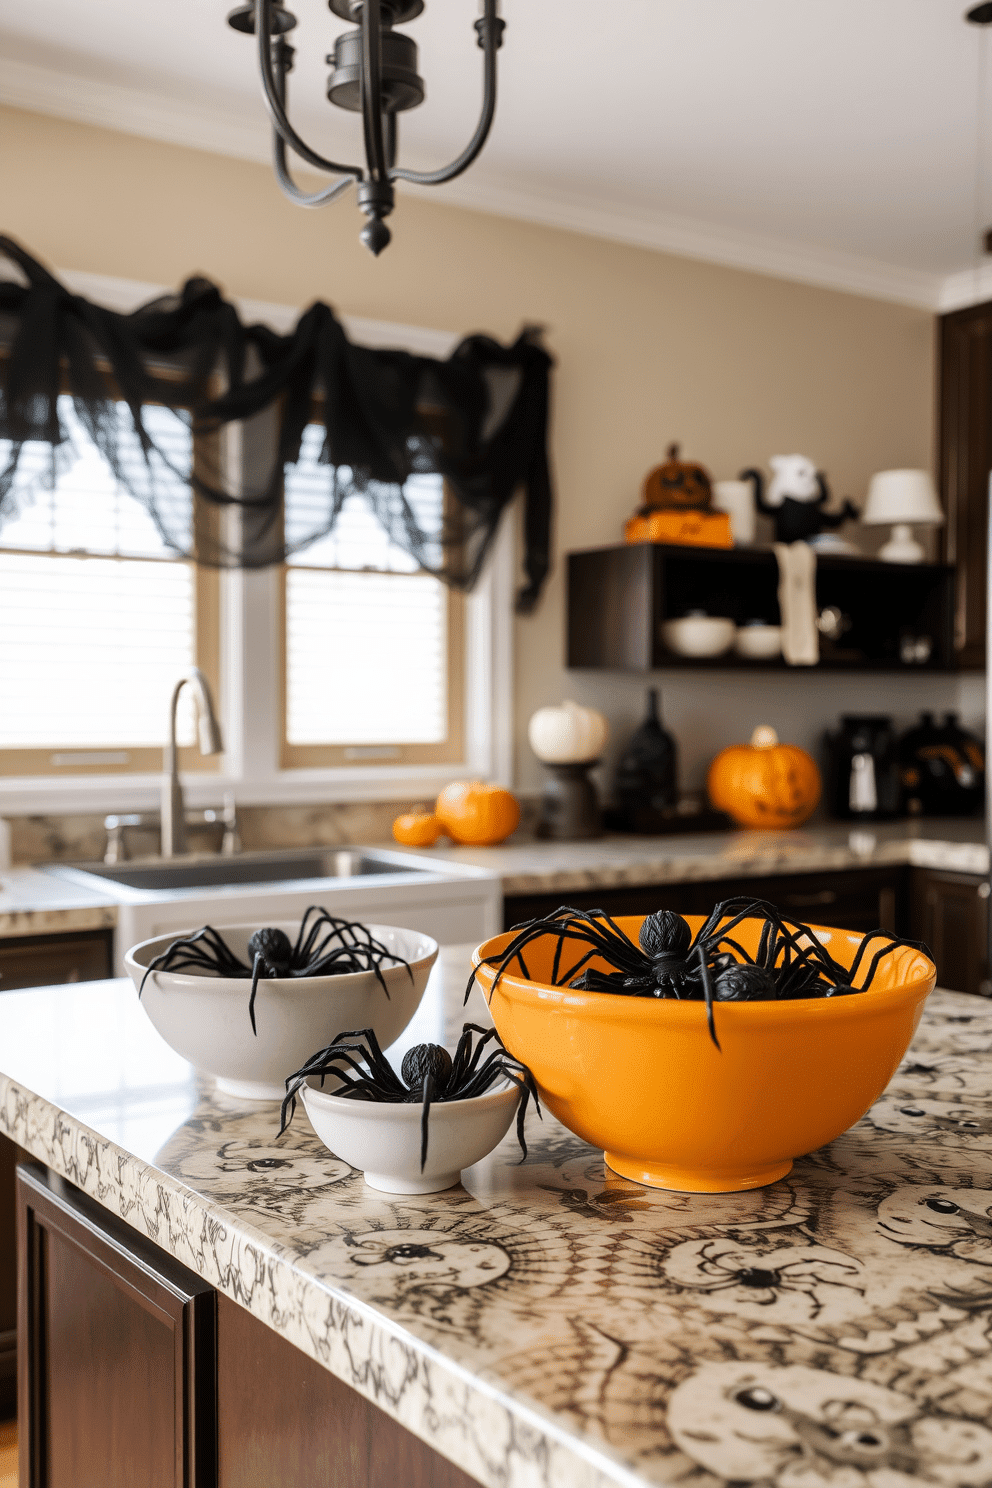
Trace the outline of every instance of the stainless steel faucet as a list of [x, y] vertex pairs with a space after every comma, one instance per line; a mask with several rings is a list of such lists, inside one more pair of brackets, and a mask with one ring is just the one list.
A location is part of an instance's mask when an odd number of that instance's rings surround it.
[[164, 773], [162, 785], [161, 822], [161, 856], [168, 858], [188, 852], [184, 799], [178, 772], [178, 755], [176, 737], [178, 701], [183, 688], [188, 685], [192, 688], [198, 727], [198, 741], [201, 754], [210, 755], [222, 752], [222, 739], [207, 679], [201, 670], [194, 667], [176, 685], [171, 698], [168, 741], [164, 750]]

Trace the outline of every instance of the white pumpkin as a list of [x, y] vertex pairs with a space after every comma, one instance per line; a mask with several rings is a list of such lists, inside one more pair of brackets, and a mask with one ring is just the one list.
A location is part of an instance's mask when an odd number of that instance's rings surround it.
[[599, 758], [609, 737], [609, 728], [606, 718], [596, 710], [580, 706], [573, 701], [566, 701], [561, 705], [544, 707], [536, 711], [530, 719], [528, 730], [529, 741], [536, 757], [548, 764], [585, 763]]

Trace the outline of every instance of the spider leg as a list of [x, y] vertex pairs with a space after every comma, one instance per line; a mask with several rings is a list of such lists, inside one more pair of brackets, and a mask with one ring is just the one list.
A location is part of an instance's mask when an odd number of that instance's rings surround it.
[[421, 1173], [425, 1167], [428, 1148], [429, 1129], [428, 1129], [430, 1105], [434, 1089], [433, 1073], [428, 1072], [423, 1084], [423, 1102], [421, 1122]]
[[455, 1070], [454, 1065], [449, 1076], [449, 1089], [460, 1089], [477, 1068], [481, 1054], [486, 1044], [495, 1038], [501, 1051], [503, 1047], [496, 1029], [485, 1029], [478, 1025], [466, 1024], [464, 1036], [471, 1038], [471, 1031], [481, 1035], [477, 1044], [471, 1051], [471, 1043], [466, 1053], [466, 1062], [464, 1068], [459, 1068], [457, 1085], [455, 1078]]
[[254, 1007], [257, 991], [257, 987], [261, 971], [265, 963], [262, 953], [258, 952], [255, 956], [248, 1007], [253, 1034], [257, 1037], [257, 1030]]
[[332, 1042], [331, 1048], [346, 1040], [366, 1040], [371, 1057], [369, 1063], [377, 1077], [387, 1084], [391, 1084], [400, 1092], [406, 1091], [405, 1085], [401, 1082], [384, 1056], [373, 1029], [367, 1028], [363, 1030], [340, 1033]]
[[389, 992], [379, 966], [374, 963], [364, 966], [357, 964], [353, 950], [345, 945], [334, 949], [321, 959], [313, 961], [300, 973], [309, 976], [318, 976], [333, 973], [331, 969], [341, 961], [346, 961], [347, 971], [369, 971], [373, 972], [387, 999], [391, 1001]]
[[702, 978], [703, 989], [706, 1006], [707, 1019], [710, 1037], [717, 1050], [722, 1052], [720, 1044], [716, 1034], [713, 1009], [713, 995], [708, 966], [702, 949], [698, 948], [699, 965]]
[[533, 1096], [538, 1116], [543, 1122], [543, 1115], [541, 1111], [535, 1083], [529, 1071], [525, 1069], [523, 1075], [518, 1076], [507, 1070], [507, 1078], [521, 1088], [521, 1096], [518, 1106], [516, 1123], [518, 1140], [522, 1153], [521, 1162], [525, 1161], [527, 1156], [527, 1149], [524, 1131], [524, 1124], [529, 1098]]
[[448, 1078], [448, 1085], [452, 1090], [456, 1090], [461, 1082], [467, 1069], [471, 1067], [470, 1062], [472, 1050], [472, 1033], [476, 1026], [466, 1023], [457, 1044]]

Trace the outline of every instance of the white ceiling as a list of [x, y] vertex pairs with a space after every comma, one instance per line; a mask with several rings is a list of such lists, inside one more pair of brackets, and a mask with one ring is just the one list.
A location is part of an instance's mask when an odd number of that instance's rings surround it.
[[[975, 226], [992, 223], [992, 36], [961, 21], [967, 0], [502, 0], [506, 27], [496, 125], [482, 159], [459, 183], [436, 189], [440, 198], [788, 276], [932, 306], [961, 303], [992, 286], [976, 269]], [[256, 81], [252, 42], [223, 23], [231, 0], [33, 0], [0, 19], [0, 97], [13, 104], [251, 158], [268, 159], [268, 131]], [[420, 46], [428, 102], [402, 120], [402, 160], [421, 167], [459, 151], [475, 123], [481, 58], [474, 37], [475, 0], [429, 0], [425, 14], [407, 29]], [[358, 158], [354, 121], [324, 102], [325, 56], [343, 25], [320, 0], [287, 0], [300, 19], [290, 112], [317, 149]], [[988, 162], [976, 220], [976, 148], [982, 52], [988, 68], [984, 130]]]

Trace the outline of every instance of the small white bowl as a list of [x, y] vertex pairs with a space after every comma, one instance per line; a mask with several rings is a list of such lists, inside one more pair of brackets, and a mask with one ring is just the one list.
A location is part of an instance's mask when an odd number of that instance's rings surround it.
[[[248, 1009], [250, 978], [227, 978], [161, 969], [149, 973], [141, 999], [143, 1008], [164, 1041], [199, 1070], [215, 1078], [220, 1091], [248, 1100], [282, 1100], [285, 1080], [340, 1033], [372, 1027], [382, 1048], [387, 1048], [403, 1032], [419, 1006], [438, 951], [437, 942], [424, 934], [396, 927], [371, 924], [365, 926], [375, 938], [409, 962], [413, 978], [403, 965], [383, 965], [382, 972], [389, 998], [372, 971], [305, 978], [259, 979], [255, 1005], [257, 1036], [253, 1034]], [[172, 932], [134, 946], [124, 957], [127, 970], [138, 989], [149, 963], [189, 932]], [[233, 952], [248, 963], [247, 943], [259, 924], [216, 927]], [[276, 924], [295, 942], [300, 921]]]
[[736, 630], [735, 650], [738, 655], [750, 659], [771, 659], [780, 655], [782, 648], [782, 637], [781, 626], [763, 625], [747, 625]]
[[509, 1082], [472, 1099], [432, 1103], [429, 1114], [428, 1148], [424, 1172], [420, 1172], [422, 1103], [397, 1104], [362, 1101], [338, 1096], [319, 1086], [319, 1078], [311, 1078], [299, 1091], [315, 1133], [333, 1154], [362, 1171], [368, 1185], [385, 1193], [420, 1194], [438, 1192], [458, 1185], [461, 1171], [482, 1159], [497, 1146], [510, 1128], [520, 1097], [520, 1088]]
[[661, 638], [670, 651], [685, 657], [706, 658], [719, 656], [727, 652], [735, 640], [736, 628], [733, 621], [727, 618], [701, 615], [692, 615], [662, 622], [660, 628]]

